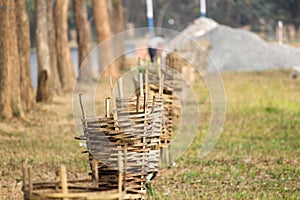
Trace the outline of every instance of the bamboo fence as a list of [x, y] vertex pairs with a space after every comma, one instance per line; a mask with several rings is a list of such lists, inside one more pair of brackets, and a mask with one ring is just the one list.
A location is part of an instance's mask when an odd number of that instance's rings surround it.
[[156, 69], [146, 67], [144, 73], [138, 73], [139, 82], [135, 96], [123, 97], [123, 87], [121, 79], [118, 83], [119, 93], [119, 97], [109, 97], [105, 99], [105, 108], [106, 112], [104, 116], [86, 117], [83, 103], [81, 99], [81, 93], [79, 96], [82, 113], [82, 122], [84, 134], [75, 139], [86, 141], [87, 150], [91, 171], [91, 178], [83, 180], [67, 180], [66, 170], [64, 166], [61, 167], [61, 172], [55, 177], [55, 181], [45, 182], [32, 182], [32, 167], [23, 167], [23, 184], [24, 199], [136, 199], [144, 199], [146, 194], [147, 176], [158, 172], [160, 165], [162, 148], [167, 149], [173, 135], [173, 100], [174, 96], [173, 83], [173, 74], [161, 69], [158, 64]]

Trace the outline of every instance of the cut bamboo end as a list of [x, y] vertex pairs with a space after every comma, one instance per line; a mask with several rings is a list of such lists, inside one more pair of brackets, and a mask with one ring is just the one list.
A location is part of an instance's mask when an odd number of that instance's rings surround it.
[[105, 114], [107, 118], [110, 118], [111, 114], [111, 98], [109, 97], [105, 99], [105, 106], [106, 110], [105, 108], [106, 113]]

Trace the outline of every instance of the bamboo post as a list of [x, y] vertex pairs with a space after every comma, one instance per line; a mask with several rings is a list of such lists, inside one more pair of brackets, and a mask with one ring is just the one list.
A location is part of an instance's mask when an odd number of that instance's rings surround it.
[[106, 117], [109, 118], [111, 114], [111, 98], [109, 97], [105, 99], [105, 106], [106, 110], [105, 108], [106, 113]]
[[60, 173], [58, 169], [55, 171], [55, 181], [57, 181], [57, 185], [56, 183], [55, 186], [56, 184], [55, 189], [58, 193], [59, 189], [59, 185], [60, 175], [59, 176]]
[[113, 97], [113, 83], [112, 76], [110, 76], [110, 87], [111, 93], [111, 97]]
[[145, 77], [144, 75], [145, 79], [145, 90], [146, 96], [147, 98], [148, 91], [148, 87], [149, 79], [148, 75], [149, 77], [148, 72], [148, 65], [146, 65], [145, 68]]
[[[114, 98], [113, 91], [113, 83], [112, 76], [110, 76], [110, 84], [111, 96], [110, 100], [111, 110], [113, 117], [113, 118], [115, 121], [115, 126], [116, 128], [114, 129], [118, 130], [118, 123], [117, 121], [118, 119], [116, 105], [116, 98]], [[120, 93], [120, 89], [118, 85], [118, 87]]]
[[143, 85], [144, 84], [143, 81], [143, 75], [140, 71], [139, 76], [139, 80], [140, 92], [140, 96], [144, 96]]
[[[147, 103], [148, 105], [147, 98], [147, 93], [145, 93], [144, 100], [144, 131], [143, 135], [145, 135], [147, 132], [147, 118], [146, 120], [147, 116], [146, 115], [148, 106]], [[144, 152], [146, 151], [143, 151], [142, 162], [143, 162], [142, 169], [142, 177], [140, 178], [144, 179], [145, 177], [144, 178], [145, 168], [145, 157]], [[146, 147], [146, 140], [145, 136], [142, 137], [143, 149], [147, 148]], [[143, 183], [140, 184], [143, 185]]]
[[[82, 100], [82, 95], [84, 94], [80, 93], [79, 96], [79, 100], [81, 109], [84, 122], [84, 127], [83, 125], [84, 131], [84, 135], [86, 135], [87, 123], [85, 119], [86, 119], [86, 115], [84, 109], [83, 103]], [[81, 140], [80, 144], [82, 142]]]
[[151, 113], [155, 112], [154, 111], [155, 101], [155, 96], [152, 96], [152, 102]]
[[112, 108], [113, 112], [113, 118], [115, 122], [115, 130], [119, 130], [118, 121], [118, 115], [116, 105], [116, 99], [114, 98], [113, 97], [112, 102], [113, 110]]
[[122, 78], [121, 76], [118, 80], [119, 97], [122, 98], [123, 98], [123, 87]]
[[92, 161], [93, 169], [94, 176], [95, 178], [94, 183], [95, 187], [96, 187], [100, 186], [98, 185], [99, 183], [99, 177], [98, 166], [98, 162], [95, 160]]
[[122, 159], [122, 153], [119, 149], [118, 154], [118, 186], [119, 200], [123, 199], [122, 198], [121, 195], [122, 197], [122, 165], [121, 167], [122, 163], [121, 165]]
[[168, 146], [165, 148], [166, 152], [165, 150], [166, 154], [166, 165], [168, 166], [170, 162], [169, 157], [169, 147]]
[[28, 169], [28, 177], [29, 181], [28, 182], [29, 196], [31, 196], [33, 192], [33, 186], [32, 171], [32, 166], [28, 166], [27, 171]]
[[126, 178], [127, 174], [126, 176], [127, 170], [127, 144], [125, 144], [124, 151], [124, 189], [126, 194]]
[[159, 88], [159, 92], [158, 96], [161, 97], [163, 93], [163, 84], [164, 80], [164, 76], [163, 74], [160, 78]]
[[[0, 182], [0, 196], [3, 196], [1, 195], [2, 193], [2, 182]], [[23, 185], [23, 187], [24, 187], [24, 186]]]
[[[162, 161], [163, 153], [163, 147], [159, 146], [160, 153], [159, 160], [159, 166], [162, 166], [163, 162], [162, 163], [163, 159]], [[161, 143], [160, 142], [160, 144], [161, 144]]]
[[136, 110], [136, 112], [139, 112], [140, 102], [140, 96], [141, 95], [137, 96]]
[[[61, 165], [61, 169], [60, 174], [61, 181], [62, 193], [64, 194], [68, 194], [68, 191], [67, 178], [66, 166], [65, 165]], [[65, 200], [66, 200], [66, 198], [62, 198]]]
[[[23, 189], [25, 189], [26, 185], [26, 171], [25, 162], [22, 162], [22, 177]], [[0, 188], [0, 192], [2, 188], [2, 187], [1, 185]]]
[[161, 71], [161, 66], [158, 64], [157, 63], [158, 76], [160, 78], [162, 74]]
[[86, 117], [83, 105], [82, 100], [82, 95], [84, 94], [80, 93], [79, 96], [79, 100], [82, 113], [83, 119], [86, 119]]

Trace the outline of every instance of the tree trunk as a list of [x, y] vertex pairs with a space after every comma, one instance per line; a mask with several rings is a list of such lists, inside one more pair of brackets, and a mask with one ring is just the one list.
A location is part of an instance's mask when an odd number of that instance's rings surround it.
[[[86, 82], [92, 80], [92, 61], [90, 57], [87, 57], [91, 50], [92, 50], [92, 46], [91, 31], [90, 24], [88, 20], [87, 10], [86, 7], [85, 0], [77, 0], [73, 1], [73, 6], [75, 18], [77, 35], [77, 39], [79, 55], [79, 67], [78, 65], [79, 73], [78, 80], [84, 82]], [[84, 61], [84, 69], [79, 69], [83, 63]]]
[[55, 19], [56, 41], [56, 47], [57, 57], [58, 69], [62, 86], [63, 91], [72, 91], [75, 79], [75, 75], [71, 60], [69, 44], [68, 43], [68, 22], [67, 24], [68, 10], [69, 0], [56, 0], [55, 5]]
[[[172, 3], [171, 1], [166, 1], [168, 2], [164, 2], [163, 6], [161, 8], [157, 18], [157, 27], [162, 28], [163, 26], [163, 22], [166, 15], [167, 11]], [[163, 30], [159, 29], [159, 31], [158, 35], [161, 35], [162, 33], [161, 31]]]
[[[108, 11], [108, 5], [106, 0], [93, 0], [93, 10], [95, 22], [96, 29], [98, 38], [98, 42], [100, 43], [112, 37], [112, 32], [110, 19]], [[101, 53], [103, 54], [104, 53], [103, 49], [99, 49], [101, 50], [99, 56], [99, 62], [100, 72], [104, 72], [104, 76], [109, 76], [118, 77], [119, 75], [119, 70], [114, 61], [113, 63], [113, 57], [114, 43], [116, 43], [111, 40], [107, 40], [105, 45], [106, 49], [105, 51], [105, 55], [101, 55]]]
[[17, 20], [17, 24], [18, 46], [19, 53], [20, 69], [20, 88], [21, 94], [22, 106], [25, 110], [29, 110], [34, 106], [35, 102], [35, 101], [32, 84], [30, 70], [30, 40], [29, 23], [28, 16], [26, 11], [26, 7], [25, 0], [15, 0], [16, 6], [18, 12], [16, 12]]
[[0, 117], [22, 116], [23, 113], [21, 104], [20, 81], [20, 64], [19, 59], [17, 35], [16, 16], [16, 11], [15, 4], [14, 0], [2, 0], [0, 3], [0, 51], [1, 49], [0, 58]]
[[52, 79], [50, 79], [52, 91], [55, 94], [61, 94], [62, 91], [61, 90], [62, 88], [60, 79], [58, 71], [57, 63], [56, 46], [56, 38], [54, 22], [53, 16], [54, 12], [54, 2], [51, 0], [47, 0], [47, 16], [48, 42], [50, 57], [51, 78]]
[[115, 28], [115, 33], [118, 34], [116, 33], [121, 33], [123, 30], [123, 12], [122, 1], [120, 0], [114, 0], [113, 2], [112, 0], [112, 5], [113, 11], [112, 15], [114, 20]]
[[[115, 28], [114, 33], [117, 34], [123, 32], [123, 12], [122, 1], [120, 0], [113, 0], [112, 3], [112, 15], [113, 23], [115, 26]], [[116, 60], [116, 64], [119, 69], [124, 67], [123, 66], [125, 61], [125, 57], [123, 54], [124, 52], [124, 37], [120, 37], [120, 35], [117, 39], [116, 43], [118, 46], [115, 50], [115, 52], [116, 50], [118, 55], [122, 55]]]
[[51, 102], [52, 100], [51, 81], [51, 75], [50, 62], [48, 42], [47, 19], [47, 0], [36, 0], [35, 4], [36, 8], [36, 39], [37, 49], [38, 71], [38, 86], [36, 100], [39, 102]]

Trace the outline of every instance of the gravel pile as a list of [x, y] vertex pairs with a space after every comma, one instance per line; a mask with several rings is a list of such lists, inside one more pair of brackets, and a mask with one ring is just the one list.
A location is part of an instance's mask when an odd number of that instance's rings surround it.
[[185, 55], [192, 54], [186, 59], [192, 58], [191, 60], [192, 64], [203, 63], [203, 60], [199, 61], [194, 60], [197, 56], [207, 50], [210, 59], [207, 63], [209, 72], [214, 70], [213, 64], [221, 71], [229, 70], [236, 71], [263, 70], [270, 69], [287, 68], [300, 65], [300, 49], [285, 45], [272, 44], [265, 41], [254, 33], [240, 29], [236, 29], [226, 26], [217, 24], [215, 21], [205, 18], [199, 18], [192, 24], [183, 31], [184, 34], [198, 41], [208, 41], [210, 45], [210, 49], [206, 48], [199, 50], [193, 42], [189, 39], [180, 35], [174, 38], [170, 43], [170, 48], [179, 52], [184, 52]]
[[211, 19], [207, 18], [199, 18], [195, 20], [194, 23], [189, 26], [185, 29], [184, 28], [183, 33], [189, 35], [193, 37], [199, 37], [203, 35], [209, 31], [217, 27], [218, 25], [218, 23]]
[[293, 66], [300, 65], [300, 49], [285, 45], [271, 44], [263, 40], [257, 35], [251, 32], [239, 29], [234, 29], [227, 26], [220, 25], [207, 33], [202, 37], [210, 42], [211, 48], [209, 52], [209, 57], [213, 61], [209, 63], [208, 69], [212, 70], [213, 62], [219, 70], [245, 71], [254, 70], [260, 70], [284, 68], [289, 68]]

